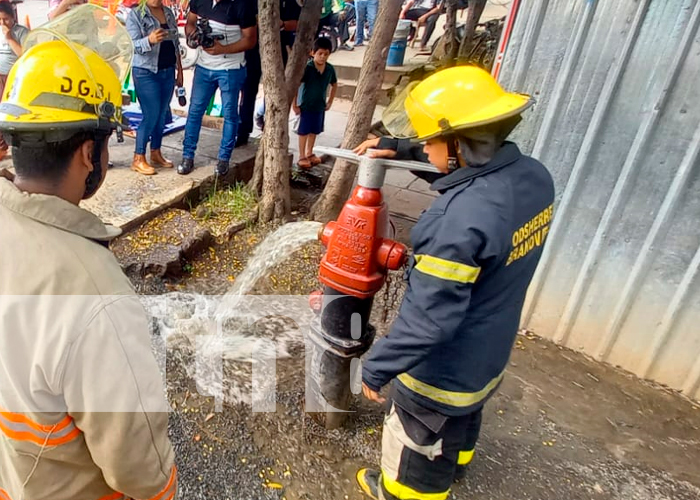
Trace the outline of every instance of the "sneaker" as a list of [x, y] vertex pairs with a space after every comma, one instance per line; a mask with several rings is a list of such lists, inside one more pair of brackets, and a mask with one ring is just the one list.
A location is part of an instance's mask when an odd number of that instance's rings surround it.
[[194, 167], [194, 160], [190, 158], [183, 158], [181, 164], [177, 167], [178, 174], [184, 175], [188, 175], [189, 174], [193, 171]]
[[360, 488], [366, 495], [375, 500], [378, 500], [379, 496], [379, 480], [381, 476], [380, 472], [376, 470], [366, 468], [362, 468], [356, 474], [356, 480]]
[[339, 50], [352, 51], [354, 50], [354, 48], [346, 43], [344, 43], [339, 46]]
[[215, 174], [222, 177], [227, 175], [228, 174], [230, 169], [228, 160], [223, 160], [219, 159], [217, 163], [215, 171]]

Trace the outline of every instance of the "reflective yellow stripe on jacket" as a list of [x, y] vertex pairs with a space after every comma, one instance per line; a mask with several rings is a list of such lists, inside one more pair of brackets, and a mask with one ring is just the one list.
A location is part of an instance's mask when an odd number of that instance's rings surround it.
[[478, 403], [485, 399], [498, 385], [503, 377], [503, 373], [492, 379], [482, 390], [475, 392], [460, 392], [444, 390], [425, 383], [418, 380], [407, 373], [403, 373], [397, 377], [402, 384], [412, 391], [436, 402], [454, 407], [461, 408], [469, 407]]
[[81, 432], [75, 425], [71, 417], [67, 416], [55, 424], [49, 425], [43, 425], [35, 422], [23, 414], [4, 411], [0, 409], [0, 431], [9, 438], [18, 441], [28, 441], [41, 446], [58, 446], [69, 442], [78, 437]]
[[441, 279], [465, 283], [475, 283], [480, 273], [480, 268], [471, 266], [457, 262], [428, 255], [423, 254], [414, 256], [416, 263], [415, 268], [425, 274], [433, 276]]

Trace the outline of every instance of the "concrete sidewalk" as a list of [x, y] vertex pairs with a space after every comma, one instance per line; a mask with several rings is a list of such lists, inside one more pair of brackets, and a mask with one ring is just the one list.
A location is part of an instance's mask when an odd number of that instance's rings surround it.
[[[189, 191], [211, 180], [220, 134], [217, 130], [203, 130], [198, 160], [203, 165], [187, 177], [178, 176], [174, 171], [162, 172], [152, 177], [141, 176], [129, 170], [134, 140], [127, 138], [123, 145], [114, 144], [110, 150], [115, 166], [109, 173], [105, 185], [92, 200], [84, 202], [85, 207], [100, 215], [106, 221], [127, 229], [145, 219], [153, 212], [181, 201]], [[387, 173], [385, 195], [392, 212], [415, 220], [436, 196], [428, 188], [428, 184], [407, 172], [391, 170]], [[342, 141], [346, 126], [351, 102], [338, 99], [326, 116], [326, 131], [318, 138], [317, 145], [337, 147]], [[343, 68], [352, 80], [355, 69], [359, 72], [367, 46], [356, 48], [353, 52], [339, 51], [331, 55], [330, 62], [339, 68]], [[46, 0], [26, 0], [18, 6], [20, 23], [28, 16], [33, 28], [46, 22]], [[418, 49], [408, 47], [406, 57], [406, 65], [390, 69], [386, 80], [393, 82], [394, 76], [412, 67], [427, 62], [427, 56], [419, 54]], [[182, 132], [166, 137], [163, 151], [175, 162], [180, 161]], [[490, 1], [481, 17], [483, 21], [507, 15], [510, 1]], [[252, 168], [255, 146], [248, 146], [234, 152], [232, 164]], [[290, 150], [298, 160], [298, 138], [292, 131], [293, 115], [290, 115]], [[445, 15], [439, 19], [432, 41], [444, 32]], [[190, 96], [193, 71], [187, 70], [185, 74], [185, 86]], [[172, 106], [175, 111], [186, 111], [186, 107], [179, 106], [177, 99], [173, 98]], [[259, 138], [262, 131], [255, 129], [251, 137]], [[374, 120], [380, 119], [382, 110], [378, 107]], [[457, 18], [458, 23], [466, 22], [466, 15]], [[0, 166], [9, 166], [10, 162], [6, 160]], [[259, 96], [263, 95], [261, 86]]]
[[[219, 131], [202, 128], [195, 162], [196, 168], [189, 176], [178, 175], [175, 169], [158, 169], [158, 174], [151, 176], [140, 175], [130, 169], [134, 148], [134, 140], [126, 136], [124, 143], [119, 144], [113, 137], [110, 144], [110, 158], [115, 166], [108, 171], [104, 184], [92, 199], [81, 202], [81, 206], [96, 214], [105, 222], [121, 228], [125, 231], [132, 229], [164, 209], [181, 203], [196, 190], [206, 188], [214, 183], [214, 172], [221, 135]], [[231, 170], [228, 176], [220, 182], [246, 181], [251, 177], [256, 149], [254, 145], [234, 150], [231, 162]], [[165, 157], [178, 164], [181, 159], [183, 131], [168, 135], [164, 138], [162, 150]], [[12, 160], [7, 157], [0, 164], [0, 168], [12, 168]]]

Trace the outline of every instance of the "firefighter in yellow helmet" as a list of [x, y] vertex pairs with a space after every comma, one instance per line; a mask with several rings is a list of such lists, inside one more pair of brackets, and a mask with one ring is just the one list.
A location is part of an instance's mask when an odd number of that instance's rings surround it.
[[386, 139], [369, 141], [358, 147], [357, 152], [388, 157], [428, 160], [443, 173], [433, 179], [431, 189], [441, 193], [419, 219], [411, 233], [413, 256], [409, 264], [407, 289], [397, 317], [389, 333], [374, 345], [363, 364], [363, 394], [372, 401], [385, 402], [379, 391], [391, 382], [383, 431], [381, 470], [360, 469], [356, 480], [365, 493], [373, 498], [445, 500], [453, 482], [466, 474], [466, 466], [473, 458], [480, 427], [483, 406], [500, 385], [517, 330], [526, 292], [536, 267], [549, 229], [554, 198], [553, 181], [545, 166], [521, 153], [515, 144], [505, 140], [520, 120], [520, 115], [532, 102], [527, 96], [504, 91], [487, 72], [469, 65], [442, 70], [407, 88], [387, 109], [383, 117], [384, 126], [396, 137], [422, 142], [424, 156], [406, 140]]
[[[168, 411], [159, 368], [151, 349], [148, 319], [133, 289], [107, 245], [120, 231], [101, 222], [95, 215], [79, 207], [80, 201], [94, 194], [103, 181], [108, 159], [107, 143], [113, 131], [120, 132], [121, 81], [130, 64], [132, 48], [128, 33], [105, 10], [86, 4], [29, 34], [23, 54], [10, 72], [0, 108], [0, 129], [11, 144], [15, 174], [0, 170], [0, 318], [0, 498], [43, 500], [149, 499], [173, 500], [177, 490], [173, 451], [167, 435]], [[87, 24], [97, 28], [89, 38], [84, 35]]]

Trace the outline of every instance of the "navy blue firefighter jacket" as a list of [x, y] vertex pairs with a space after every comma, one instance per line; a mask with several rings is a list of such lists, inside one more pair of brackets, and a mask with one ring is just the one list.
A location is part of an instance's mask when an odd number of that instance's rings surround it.
[[552, 217], [554, 189], [551, 175], [541, 163], [522, 154], [514, 143], [506, 141], [489, 164], [478, 168], [462, 168], [434, 180], [430, 188], [442, 193], [421, 216], [411, 232], [413, 252], [407, 272], [407, 289], [397, 317], [388, 335], [374, 345], [363, 365], [363, 381], [376, 392], [395, 378], [396, 391], [421, 405], [449, 416], [463, 415], [477, 410], [496, 390], [502, 379], [517, 332], [526, 293], [542, 252]]

